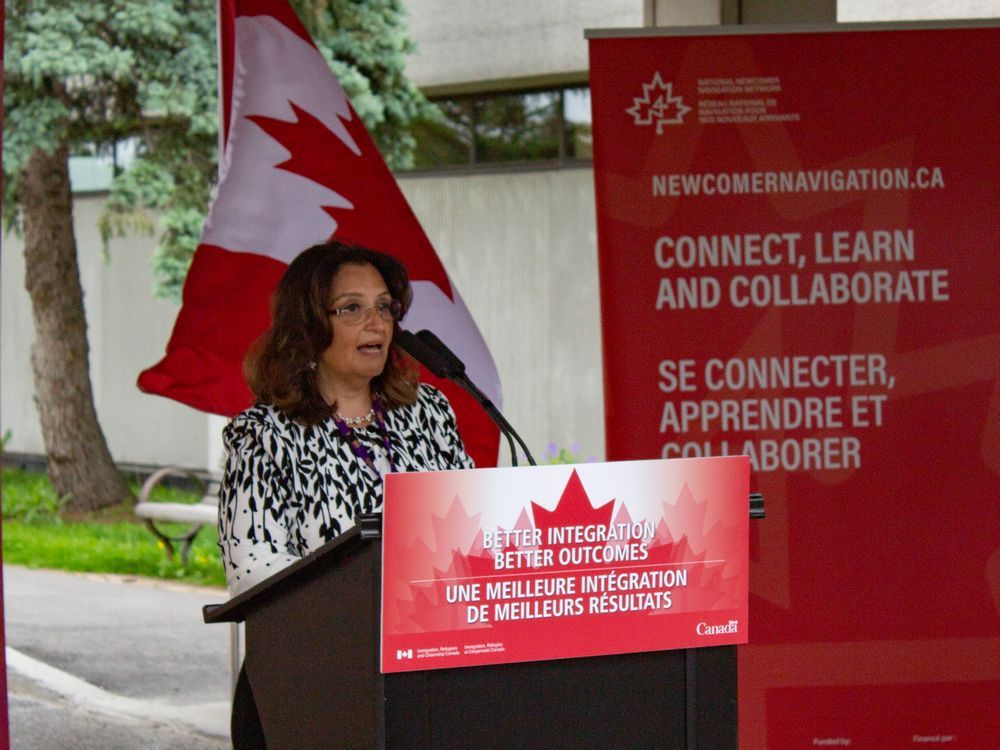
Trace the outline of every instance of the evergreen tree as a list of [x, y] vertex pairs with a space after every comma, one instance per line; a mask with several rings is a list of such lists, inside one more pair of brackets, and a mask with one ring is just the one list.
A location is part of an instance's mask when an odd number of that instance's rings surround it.
[[[157, 294], [177, 297], [200, 233], [216, 171], [217, 116], [216, 7], [212, 0], [6, 0], [3, 161], [5, 224], [23, 229], [27, 288], [31, 298], [36, 335], [32, 350], [34, 384], [51, 479], [58, 493], [70, 496], [70, 509], [92, 509], [116, 503], [132, 496], [115, 467], [95, 413], [89, 373], [87, 334], [72, 218], [68, 162], [70, 154], [109, 154], [121, 143], [133, 144], [137, 153], [128, 168], [116, 175], [100, 221], [105, 239], [119, 232], [156, 229], [150, 210], [159, 215], [160, 240], [154, 263], [159, 279]], [[411, 50], [400, 0], [304, 0], [293, 2], [391, 165], [406, 165], [414, 145], [405, 127], [410, 119], [430, 107], [403, 74], [405, 55]]]

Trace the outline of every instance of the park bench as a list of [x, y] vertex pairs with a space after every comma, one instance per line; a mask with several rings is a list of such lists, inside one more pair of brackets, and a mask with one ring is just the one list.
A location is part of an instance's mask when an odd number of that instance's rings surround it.
[[[149, 476], [141, 488], [135, 511], [136, 515], [144, 520], [149, 529], [163, 543], [168, 559], [174, 559], [174, 543], [180, 543], [181, 561], [186, 564], [195, 538], [203, 526], [213, 527], [217, 524], [219, 480], [177, 466], [169, 466], [160, 469]], [[196, 503], [158, 502], [150, 499], [155, 488], [168, 477], [184, 477], [193, 482], [202, 493], [201, 501]], [[242, 661], [241, 635], [239, 623], [230, 623], [230, 669], [231, 685], [234, 689]], [[168, 534], [156, 524], [172, 522], [188, 524], [188, 529], [180, 534]]]
[[[135, 511], [136, 515], [144, 520], [148, 528], [163, 543], [168, 559], [173, 560], [175, 552], [175, 544], [179, 544], [181, 561], [186, 565], [194, 539], [203, 526], [213, 526], [217, 523], [219, 482], [213, 478], [208, 478], [190, 470], [174, 466], [169, 466], [160, 469], [149, 476], [141, 488]], [[159, 502], [150, 499], [155, 488], [168, 477], [185, 477], [193, 481], [202, 493], [202, 500], [197, 503]], [[186, 523], [189, 528], [178, 534], [167, 533], [158, 523]]]

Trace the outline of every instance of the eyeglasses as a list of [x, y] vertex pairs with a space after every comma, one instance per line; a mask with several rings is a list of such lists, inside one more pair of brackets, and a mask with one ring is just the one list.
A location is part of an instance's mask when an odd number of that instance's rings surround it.
[[377, 315], [382, 321], [391, 322], [399, 320], [402, 314], [402, 305], [397, 299], [387, 302], [380, 302], [369, 306], [365, 306], [358, 303], [350, 303], [338, 308], [327, 310], [328, 314], [336, 317], [346, 324], [351, 325], [359, 324], [368, 319], [369, 311], [374, 309]]

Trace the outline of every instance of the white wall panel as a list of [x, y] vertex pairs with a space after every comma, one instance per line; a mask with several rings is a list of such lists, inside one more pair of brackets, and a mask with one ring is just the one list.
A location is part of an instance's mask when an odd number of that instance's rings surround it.
[[543, 171], [433, 177], [405, 177], [400, 184], [481, 329], [497, 363], [504, 390], [504, 412], [538, 458], [550, 441], [565, 447], [577, 442], [585, 456], [603, 457], [603, 395], [601, 381], [599, 319], [592, 172], [588, 168]]
[[992, 18], [1000, 17], [1000, 0], [837, 0], [837, 21], [844, 22], [961, 19]]
[[[122, 463], [175, 464], [193, 467], [205, 467], [207, 438], [206, 417], [192, 409], [163, 398], [142, 394], [134, 383], [140, 370], [159, 361], [177, 313], [177, 305], [151, 297], [152, 276], [150, 262], [155, 240], [149, 236], [113, 240], [108, 263], [103, 258], [96, 223], [103, 198], [78, 197], [75, 204], [75, 225], [90, 344], [91, 376], [99, 419], [115, 460]], [[2, 355], [0, 369], [0, 428], [12, 430], [8, 451], [44, 454], [44, 445], [38, 423], [30, 363], [30, 348], [34, 335], [30, 301], [24, 286], [24, 265], [21, 238], [7, 234], [2, 247]]]
[[584, 73], [587, 69], [587, 48], [583, 33], [585, 28], [630, 27], [643, 26], [644, 0], [507, 0], [503, 2], [483, 2], [479, 0], [406, 0], [411, 37], [417, 43], [418, 53], [408, 61], [407, 73], [420, 87], [438, 87], [489, 81], [539, 77], [570, 73]]

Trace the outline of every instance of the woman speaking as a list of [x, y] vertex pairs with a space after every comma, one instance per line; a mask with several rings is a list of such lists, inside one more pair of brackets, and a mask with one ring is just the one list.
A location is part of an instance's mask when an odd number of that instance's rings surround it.
[[[231, 592], [238, 594], [353, 527], [359, 514], [379, 511], [382, 506], [382, 475], [388, 471], [468, 469], [474, 464], [464, 450], [448, 400], [436, 389], [416, 382], [416, 365], [392, 343], [398, 325], [413, 297], [404, 265], [391, 256], [360, 247], [331, 242], [311, 247], [294, 259], [279, 282], [272, 299], [272, 326], [253, 346], [245, 359], [244, 373], [258, 404], [236, 416], [223, 432], [228, 457], [220, 492], [219, 542]], [[244, 666], [234, 691], [231, 733], [234, 749], [267, 748]]]
[[388, 471], [468, 469], [474, 464], [464, 450], [448, 400], [436, 389], [416, 382], [416, 365], [393, 344], [394, 333], [412, 298], [407, 272], [396, 258], [364, 248], [329, 242], [305, 250], [290, 264], [273, 294], [271, 328], [254, 344], [245, 361], [245, 375], [258, 404], [237, 416], [225, 429], [224, 440], [228, 456], [220, 494], [219, 538], [229, 586], [238, 594], [352, 527], [358, 515], [382, 509], [382, 475]]

